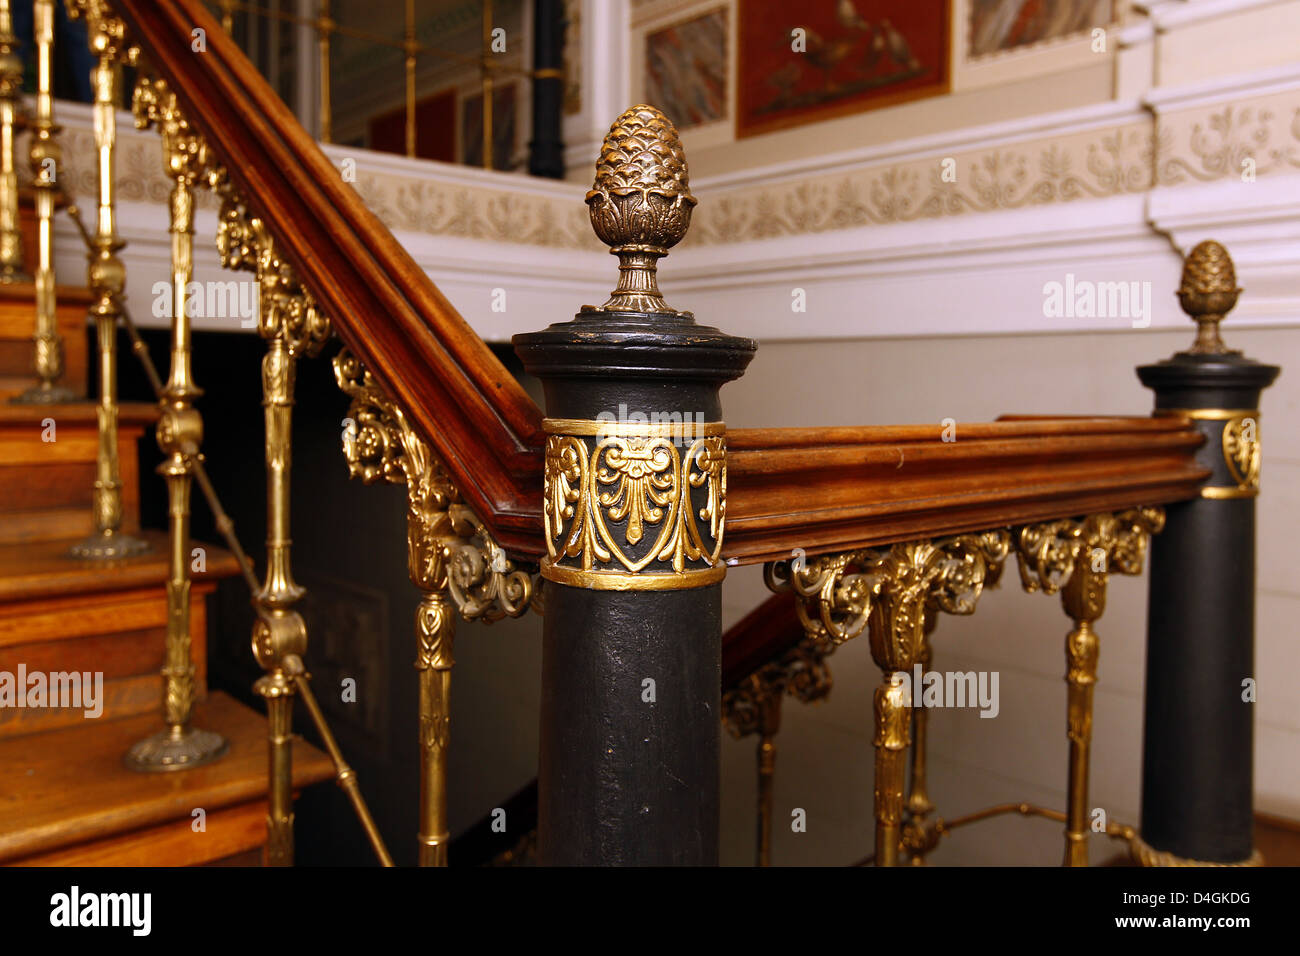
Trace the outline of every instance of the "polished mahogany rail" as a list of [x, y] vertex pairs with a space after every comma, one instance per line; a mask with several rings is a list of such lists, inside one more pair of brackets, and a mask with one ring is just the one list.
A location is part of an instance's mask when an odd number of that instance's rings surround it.
[[[347, 344], [385, 386], [438, 455], [466, 501], [507, 551], [530, 559], [545, 554], [542, 527], [542, 415], [534, 402], [362, 200], [199, 0], [116, 0], [114, 5], [149, 63], [167, 82], [251, 205], [266, 221], [279, 244]], [[730, 563], [754, 563], [787, 557], [798, 547], [808, 554], [1191, 498], [1208, 473], [1193, 461], [1202, 436], [1182, 418], [1030, 418], [956, 426], [945, 441], [943, 425], [794, 429], [736, 429], [729, 432], [728, 515], [724, 555]], [[191, 52], [194, 28], [205, 29], [209, 55]]]

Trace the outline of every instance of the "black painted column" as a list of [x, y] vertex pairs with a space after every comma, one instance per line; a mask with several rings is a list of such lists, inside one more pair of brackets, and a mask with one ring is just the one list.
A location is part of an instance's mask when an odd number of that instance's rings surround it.
[[1165, 530], [1151, 540], [1141, 838], [1154, 851], [1151, 862], [1245, 863], [1253, 854], [1253, 750], [1254, 694], [1255, 504], [1259, 483], [1259, 398], [1281, 370], [1228, 350], [1219, 336], [1218, 323], [1237, 300], [1235, 271], [1226, 250], [1215, 242], [1202, 242], [1188, 256], [1179, 293], [1183, 309], [1199, 323], [1198, 339], [1190, 350], [1137, 370], [1142, 383], [1155, 391], [1155, 414], [1186, 414], [1207, 438], [1197, 460], [1212, 472], [1197, 499], [1168, 506]]
[[564, 90], [564, 52], [565, 22], [563, 14], [563, 0], [534, 0], [533, 29], [532, 136], [530, 143], [529, 171], [531, 175], [561, 179], [564, 175], [562, 130]]
[[539, 859], [543, 865], [713, 865], [718, 861], [722, 541], [725, 512], [725, 436], [718, 393], [721, 385], [740, 376], [753, 355], [756, 343], [696, 324], [692, 315], [669, 309], [656, 287], [655, 261], [684, 236], [694, 204], [677, 130], [655, 109], [638, 105], [618, 118], [605, 141], [588, 205], [596, 232], [620, 258], [620, 286], [601, 308], [586, 306], [573, 320], [513, 339], [527, 370], [543, 381], [546, 403], [545, 513], [547, 542], [539, 779]]

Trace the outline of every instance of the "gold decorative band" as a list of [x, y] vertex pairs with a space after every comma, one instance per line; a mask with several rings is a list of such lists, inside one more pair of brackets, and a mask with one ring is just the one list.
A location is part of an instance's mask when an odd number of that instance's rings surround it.
[[540, 565], [542, 577], [553, 582], [574, 587], [596, 590], [631, 591], [656, 591], [690, 589], [704, 587], [717, 583], [725, 579], [726, 565], [697, 569], [691, 569], [678, 573], [629, 573], [611, 570], [603, 571], [586, 571], [567, 566], [553, 564], [549, 558], [543, 558]]
[[1195, 420], [1220, 421], [1250, 417], [1258, 418], [1260, 414], [1259, 410], [1243, 409], [1223, 409], [1211, 408], [1201, 409], [1169, 408], [1167, 409], [1156, 409], [1153, 413], [1153, 417], [1187, 417]]
[[1216, 500], [1227, 500], [1257, 497], [1259, 493], [1258, 488], [1244, 488], [1237, 486], [1203, 486], [1200, 491], [1200, 496], [1207, 499]]
[[624, 422], [545, 418], [547, 436], [544, 466], [544, 527], [548, 553], [540, 565], [543, 578], [569, 586], [601, 590], [670, 590], [704, 587], [721, 581], [727, 571], [720, 560], [725, 516], [726, 476], [725, 424], [721, 422]]
[[569, 435], [587, 437], [604, 437], [608, 436], [629, 437], [697, 438], [725, 435], [726, 427], [724, 422], [670, 421], [648, 422], [632, 422], [628, 421], [546, 418], [542, 420], [544, 431], [549, 435]]
[[1222, 452], [1229, 475], [1237, 483], [1227, 486], [1204, 486], [1200, 492], [1201, 497], [1214, 500], [1249, 498], [1258, 496], [1262, 455], [1259, 434], [1259, 409], [1157, 409], [1154, 414], [1158, 417], [1184, 416], [1195, 420], [1224, 422], [1221, 438]]
[[1236, 862], [1223, 862], [1201, 861], [1177, 856], [1171, 853], [1154, 848], [1135, 835], [1129, 841], [1130, 855], [1134, 862], [1143, 867], [1253, 867], [1263, 866], [1263, 857], [1259, 850], [1255, 849], [1247, 860]]

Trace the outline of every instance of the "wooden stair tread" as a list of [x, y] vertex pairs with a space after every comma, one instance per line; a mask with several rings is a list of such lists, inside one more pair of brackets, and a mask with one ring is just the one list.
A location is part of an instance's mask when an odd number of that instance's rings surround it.
[[[153, 546], [146, 554], [108, 564], [74, 559], [68, 556], [68, 550], [77, 538], [0, 545], [0, 602], [28, 599], [56, 595], [111, 591], [164, 583], [168, 573], [168, 534], [163, 531], [147, 529], [139, 534]], [[195, 580], [214, 580], [239, 574], [238, 562], [230, 552], [205, 543], [206, 571], [192, 574]]]
[[[11, 861], [55, 848], [111, 837], [162, 823], [189, 818], [196, 807], [211, 814], [220, 809], [265, 797], [267, 784], [266, 718], [223, 693], [215, 692], [196, 706], [193, 725], [221, 733], [230, 743], [229, 752], [217, 762], [193, 770], [164, 773], [141, 773], [126, 769], [121, 758], [132, 744], [162, 728], [158, 714], [107, 721], [87, 721], [81, 726], [0, 741], [0, 861]], [[294, 788], [305, 787], [332, 778], [333, 765], [325, 754], [298, 738], [293, 749]]]
[[[57, 303], [74, 303], [80, 305], [88, 305], [96, 299], [89, 287], [58, 284], [55, 289]], [[13, 301], [35, 301], [36, 288], [33, 282], [15, 282], [13, 283], [0, 283], [0, 302]]]
[[[19, 405], [0, 402], [0, 426], [11, 424], [34, 423], [38, 424], [46, 417], [54, 418], [56, 422], [97, 423], [97, 403], [89, 400], [62, 404], [40, 405]], [[119, 404], [118, 426], [150, 424], [158, 419], [159, 405], [152, 403], [127, 402]], [[33, 380], [28, 378], [27, 384], [31, 384]]]

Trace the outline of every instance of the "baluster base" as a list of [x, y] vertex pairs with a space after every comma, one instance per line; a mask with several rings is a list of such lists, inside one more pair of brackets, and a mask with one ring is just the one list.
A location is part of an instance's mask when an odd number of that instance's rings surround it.
[[119, 531], [105, 531], [94, 533], [71, 547], [68, 553], [74, 558], [90, 561], [111, 561], [136, 556], [147, 552], [152, 548], [147, 541]]
[[166, 728], [132, 746], [124, 757], [124, 763], [129, 769], [141, 772], [162, 772], [184, 770], [208, 764], [225, 755], [230, 743], [218, 733], [189, 727], [174, 726]]

